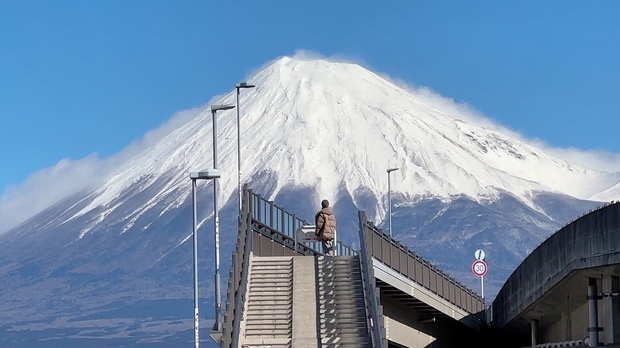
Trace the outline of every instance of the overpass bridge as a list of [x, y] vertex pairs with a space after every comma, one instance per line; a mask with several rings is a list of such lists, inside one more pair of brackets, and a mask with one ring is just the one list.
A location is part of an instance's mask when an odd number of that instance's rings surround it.
[[481, 297], [395, 240], [386, 235], [366, 219], [364, 212], [359, 213], [360, 250], [336, 241], [336, 257], [324, 257], [321, 242], [302, 240], [295, 234], [309, 224], [245, 187], [244, 189], [242, 214], [236, 248], [233, 253], [229, 281], [223, 331], [211, 333], [221, 347], [271, 348], [282, 347], [454, 347], [480, 338], [485, 329], [484, 302]]
[[492, 305], [493, 326], [497, 336], [512, 344], [506, 347], [620, 347], [620, 203], [612, 202], [577, 219], [552, 235], [527, 256], [503, 285]]

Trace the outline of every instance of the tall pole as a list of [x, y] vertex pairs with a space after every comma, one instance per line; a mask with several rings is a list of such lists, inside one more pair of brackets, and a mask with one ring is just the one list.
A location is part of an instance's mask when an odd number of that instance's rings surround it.
[[391, 200], [391, 186], [390, 173], [388, 170], [388, 207], [389, 227], [389, 234], [391, 238], [392, 236], [392, 225]]
[[236, 89], [236, 102], [237, 124], [237, 146], [238, 186], [238, 205], [239, 214], [238, 216], [239, 221], [239, 225], [241, 221], [242, 199], [241, 176], [241, 168], [240, 131], [240, 112], [239, 101], [240, 89], [245, 88], [254, 88], [255, 85], [244, 82], [240, 82], [235, 85]]
[[239, 100], [240, 88], [236, 85], [236, 104], [237, 126], [237, 158], [238, 180], [238, 202], [239, 220], [241, 212], [242, 208], [242, 203], [241, 180], [241, 167], [240, 132], [240, 121]]
[[218, 164], [217, 157], [217, 121], [216, 112], [219, 110], [228, 110], [234, 108], [234, 105], [213, 105], [211, 108], [213, 123], [213, 161], [214, 171], [218, 173], [218, 175], [213, 177], [214, 189], [214, 229], [215, 251], [215, 291], [216, 295], [215, 308], [215, 321], [213, 331], [222, 332], [221, 311], [220, 268], [220, 250], [219, 211], [218, 202], [219, 188], [219, 172], [217, 168]]
[[[221, 314], [220, 271], [220, 261], [219, 238], [219, 212], [218, 203], [219, 181], [217, 178], [213, 180], [214, 184], [214, 226], [215, 234], [214, 232], [215, 250], [215, 291], [216, 295], [215, 310], [215, 319], [214, 330], [220, 332], [222, 331], [222, 327], [220, 318]], [[217, 158], [217, 123], [216, 110], [212, 109], [213, 129], [213, 165], [214, 169], [218, 169]]]
[[388, 226], [389, 230], [389, 236], [392, 237], [392, 215], [391, 210], [392, 206], [391, 201], [391, 186], [390, 173], [399, 169], [400, 168], [389, 168], [388, 170], [387, 168], [388, 180], [388, 210], [389, 222]]
[[197, 223], [197, 212], [196, 189], [196, 179], [192, 179], [193, 224], [193, 266], [194, 298], [194, 335], [195, 347], [199, 348], [200, 343], [199, 334], [199, 310], [198, 279], [198, 256]]

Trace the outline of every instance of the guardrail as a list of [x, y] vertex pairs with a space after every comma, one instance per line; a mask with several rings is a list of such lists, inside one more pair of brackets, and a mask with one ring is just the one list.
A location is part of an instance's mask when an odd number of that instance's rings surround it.
[[239, 280], [235, 285], [238, 284], [238, 289], [234, 292], [238, 295], [234, 297], [234, 307], [232, 326], [231, 347], [239, 347], [239, 340], [241, 332], [241, 327], [240, 325], [245, 304], [249, 279], [250, 262], [250, 258], [253, 241], [253, 233], [251, 229], [251, 214], [247, 211], [251, 211], [252, 201], [247, 199], [251, 193], [246, 187], [244, 187], [245, 199], [249, 205], [248, 209], [242, 210], [241, 219], [245, 222], [240, 222], [240, 232], [239, 237], [240, 241], [244, 236], [242, 263], [238, 266], [241, 270]]
[[485, 307], [483, 298], [414, 252], [390, 237], [372, 223], [366, 220], [364, 212], [360, 212], [364, 217], [365, 225], [359, 227], [366, 233], [367, 249], [371, 255], [399, 273], [429, 290], [456, 306], [472, 314], [483, 313]]
[[366, 225], [366, 217], [364, 212], [359, 212], [360, 230], [359, 229], [360, 245], [361, 245], [359, 258], [362, 273], [365, 296], [366, 308], [370, 319], [368, 325], [374, 347], [382, 348], [387, 346], [385, 339], [386, 335], [384, 333], [382, 315], [380, 309], [372, 262], [372, 255], [367, 252], [368, 244], [365, 237], [364, 229], [361, 227]]
[[[294, 214], [289, 213], [282, 208], [267, 200], [249, 190], [250, 194], [249, 197], [253, 222], [256, 226], [258, 232], [267, 237], [279, 242], [293, 250], [295, 254], [308, 255], [312, 254], [323, 255], [322, 243], [315, 241], [311, 241], [299, 243], [296, 238], [296, 232], [299, 228], [313, 225], [311, 223], [299, 218]], [[337, 255], [356, 255], [357, 251], [340, 241], [336, 241], [335, 248]], [[271, 254], [271, 256], [278, 256], [283, 254]], [[270, 256], [268, 253], [261, 256]]]

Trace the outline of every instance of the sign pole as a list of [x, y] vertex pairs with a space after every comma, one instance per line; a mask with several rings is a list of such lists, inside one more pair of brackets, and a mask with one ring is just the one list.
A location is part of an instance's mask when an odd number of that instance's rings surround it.
[[484, 300], [484, 276], [487, 272], [488, 268], [485, 262], [486, 254], [481, 248], [475, 251], [474, 255], [476, 259], [472, 265], [472, 272], [477, 276], [481, 278], [481, 296]]

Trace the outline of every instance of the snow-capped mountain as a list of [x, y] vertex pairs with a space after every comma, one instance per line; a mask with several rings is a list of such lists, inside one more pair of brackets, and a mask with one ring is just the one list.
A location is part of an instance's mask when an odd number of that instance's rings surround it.
[[[396, 84], [354, 63], [281, 57], [248, 78], [257, 88], [243, 91], [241, 106], [241, 180], [288, 210], [310, 218], [323, 197], [335, 203], [340, 229], [349, 242], [355, 244], [356, 209], [363, 209], [379, 224], [386, 218], [387, 168], [398, 167], [391, 175], [395, 237], [468, 284], [466, 271], [462, 271], [463, 258], [480, 246], [489, 246], [489, 257], [495, 256], [498, 275], [494, 285], [498, 288], [517, 263], [545, 237], [597, 203], [589, 200], [614, 197], [620, 176], [568, 163], [524, 142], [520, 137], [425, 89], [413, 90]], [[5, 288], [4, 301], [19, 293], [36, 297], [37, 311], [72, 316], [64, 309], [72, 303], [80, 308], [84, 320], [101, 317], [111, 303], [133, 303], [142, 298], [186, 301], [191, 298], [191, 264], [191, 189], [188, 172], [212, 167], [213, 124], [211, 111], [206, 107], [203, 112], [124, 164], [100, 186], [68, 198], [0, 237], [0, 248], [8, 251], [6, 259], [0, 262]], [[221, 190], [224, 260], [228, 259], [236, 231], [237, 183], [237, 124], [235, 110], [218, 112], [218, 150]], [[24, 297], [4, 305], [0, 326], [10, 323], [9, 316], [32, 304], [32, 298]], [[208, 232], [212, 209], [208, 202], [199, 223]], [[216, 104], [235, 104], [235, 90], [222, 97]], [[202, 248], [209, 250], [212, 241], [201, 238]], [[200, 190], [204, 198], [210, 192], [205, 183]]]
[[[408, 91], [356, 64], [330, 62], [325, 60], [301, 60], [284, 57], [274, 62], [250, 79], [259, 87], [242, 96], [241, 123], [242, 182], [248, 181], [256, 172], [275, 172], [273, 196], [288, 185], [316, 188], [315, 201], [322, 197], [330, 197], [343, 186], [356, 198], [354, 191], [365, 187], [379, 197], [387, 193], [386, 168], [399, 167], [392, 175], [392, 190], [404, 196], [404, 200], [414, 202], [416, 197], [446, 197], [464, 195], [477, 199], [492, 199], [500, 192], [508, 192], [537, 209], [531, 198], [533, 191], [557, 192], [581, 199], [587, 199], [620, 181], [617, 176], [584, 168], [554, 157], [509, 135], [465, 120], [466, 115], [456, 113], [452, 105], [442, 105], [420, 93]], [[123, 192], [147, 175], [151, 178], [141, 185], [147, 186], [163, 176], [169, 176], [168, 184], [155, 196], [133, 211], [127, 211], [126, 228], [132, 227], [133, 219], [151, 208], [154, 202], [170, 196], [168, 209], [180, 206], [189, 195], [187, 180], [188, 171], [212, 166], [212, 115], [208, 109], [197, 117], [127, 163], [113, 176], [87, 198], [90, 203], [70, 218], [76, 218], [98, 207], [107, 207], [92, 224], [100, 223], [114, 209], [126, 208], [110, 204]], [[235, 110], [218, 113], [218, 166], [222, 171], [220, 199], [228, 200], [237, 188], [236, 125]], [[379, 221], [385, 217], [385, 204], [379, 202], [375, 208]], [[221, 104], [235, 104], [233, 91], [221, 100]]]

